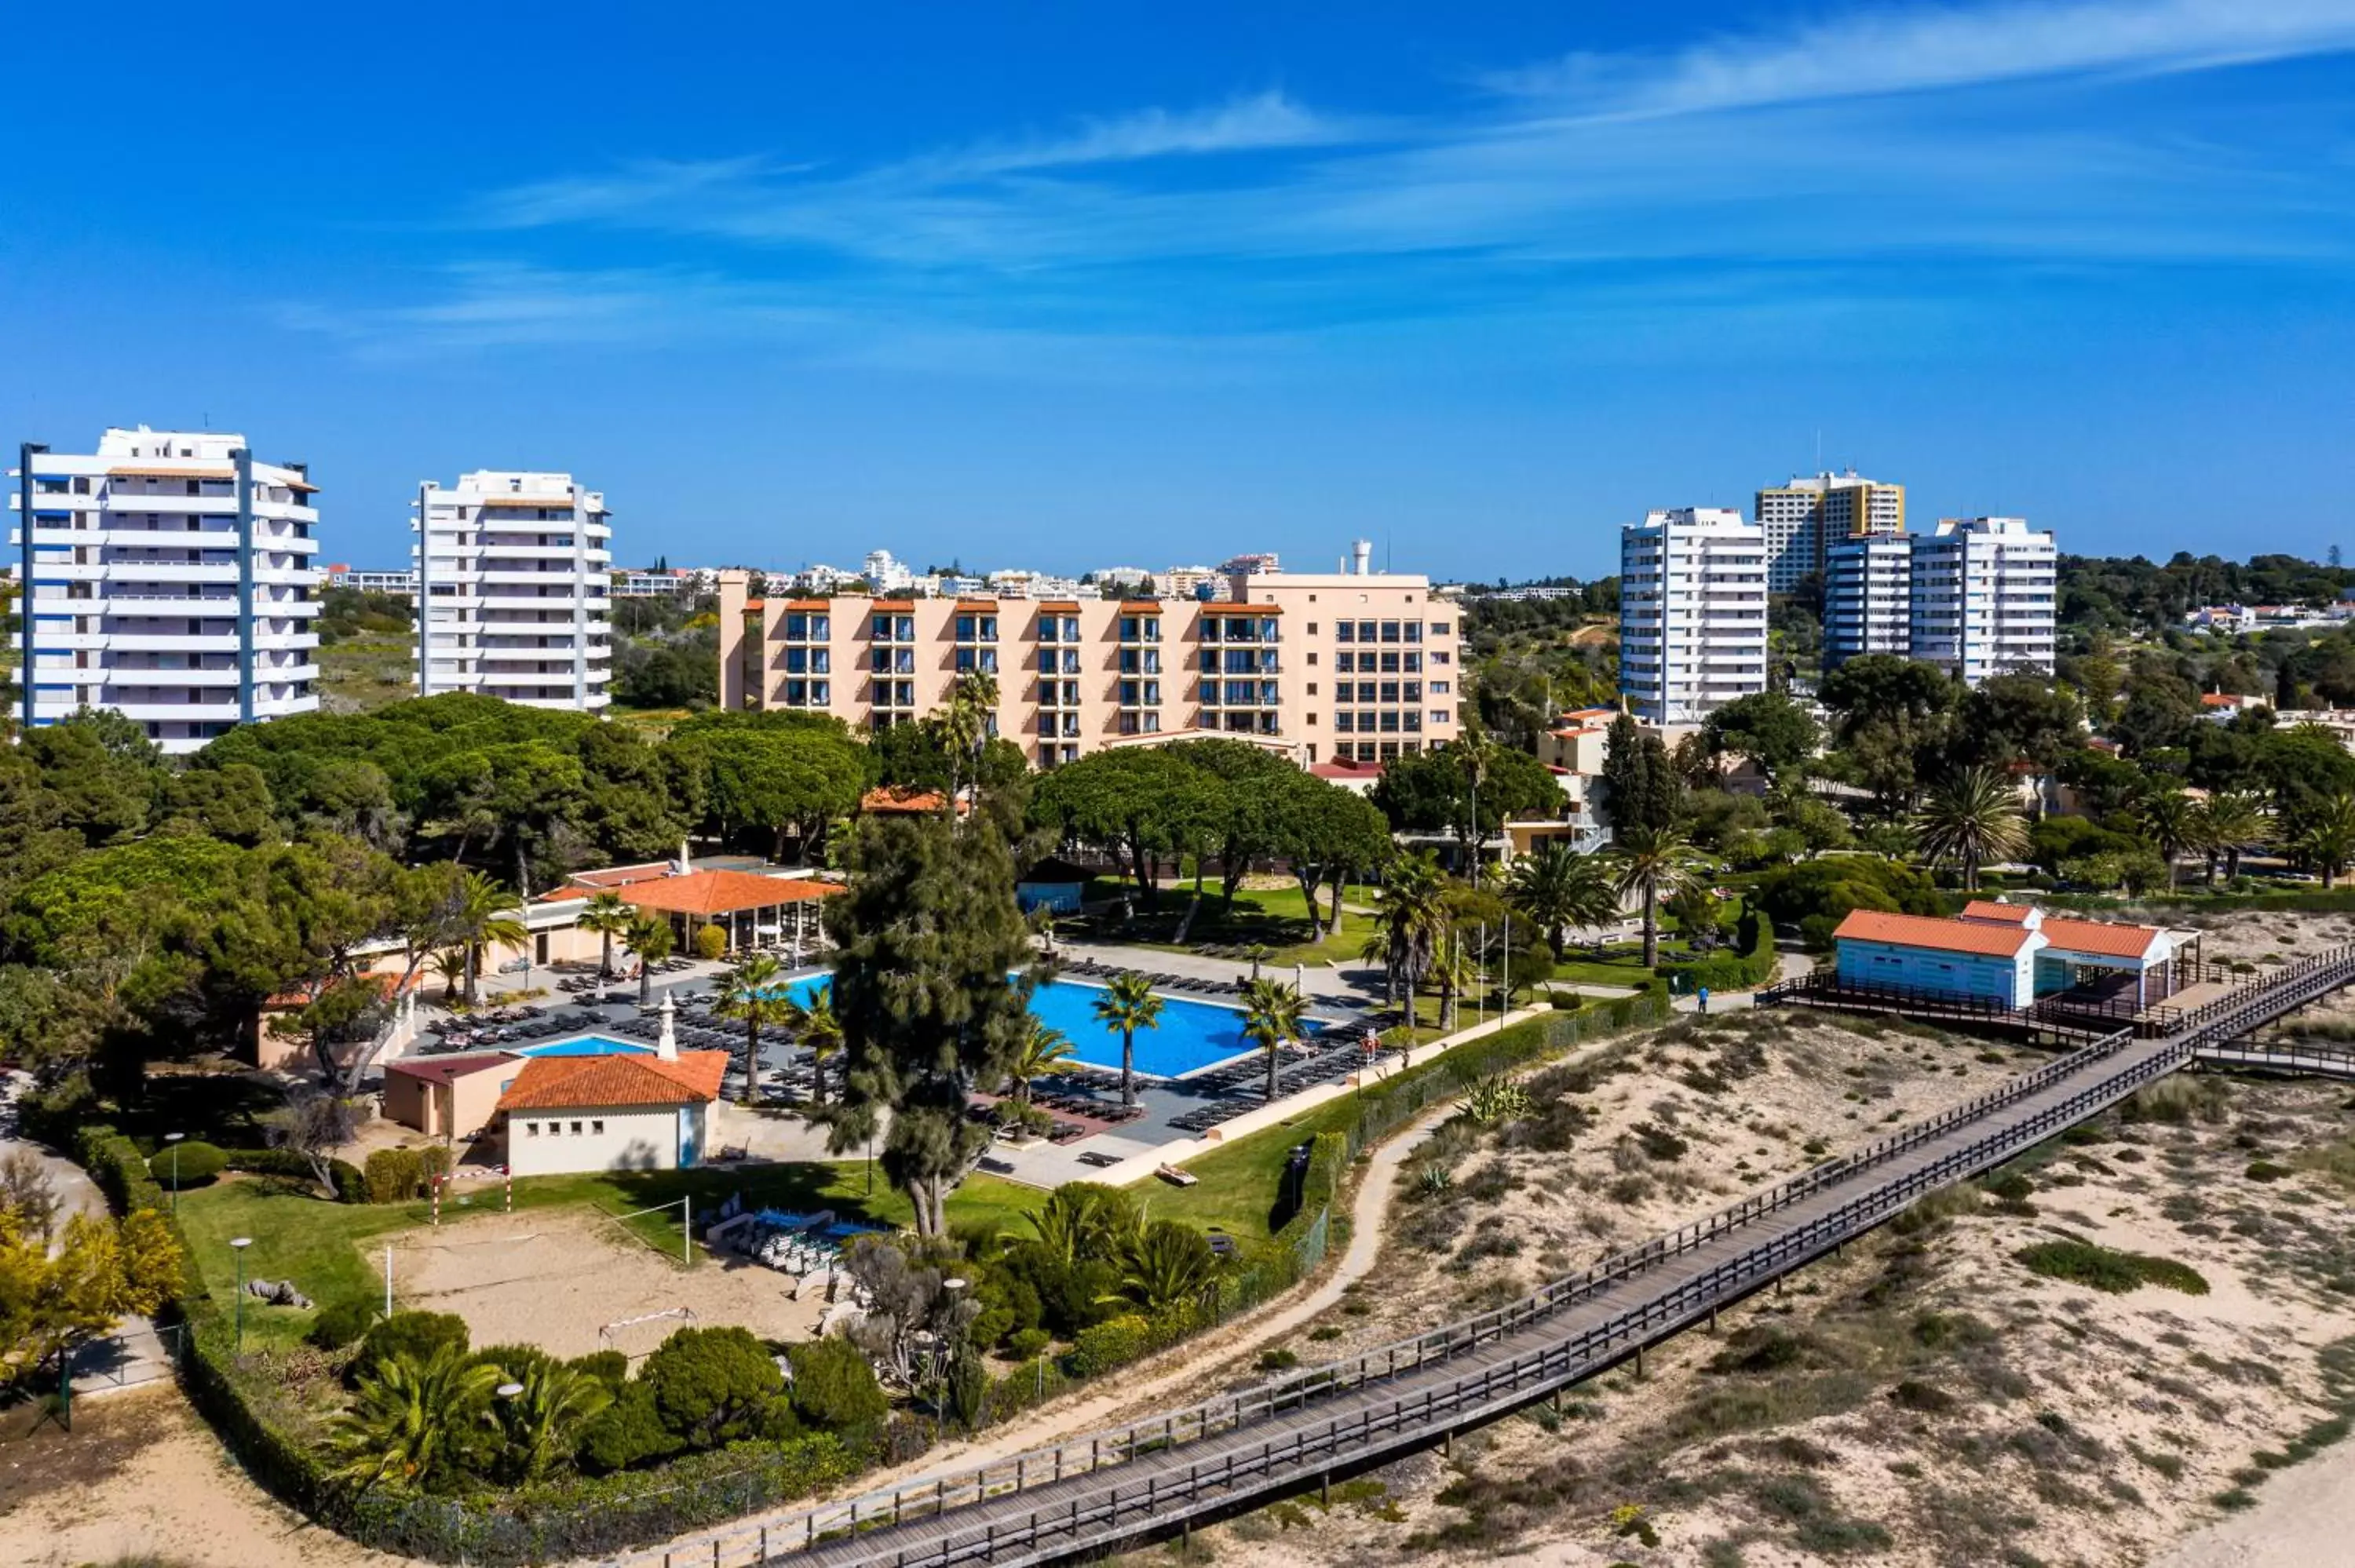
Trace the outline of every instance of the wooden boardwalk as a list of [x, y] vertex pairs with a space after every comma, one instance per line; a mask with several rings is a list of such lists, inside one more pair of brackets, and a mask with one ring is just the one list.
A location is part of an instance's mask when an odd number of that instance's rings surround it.
[[791, 1558], [816, 1568], [911, 1568], [973, 1563], [1023, 1564], [1098, 1554], [1144, 1538], [1169, 1535], [1435, 1445], [1605, 1371], [1874, 1228], [1927, 1193], [1994, 1167], [2125, 1098], [2137, 1088], [2355, 980], [2355, 948], [2306, 959], [2182, 1014], [2173, 1033], [2151, 1039], [2124, 1029], [1998, 1089], [1484, 1316], [1198, 1405], [986, 1466], [730, 1527], [686, 1542], [615, 1560], [613, 1568], [732, 1568]]

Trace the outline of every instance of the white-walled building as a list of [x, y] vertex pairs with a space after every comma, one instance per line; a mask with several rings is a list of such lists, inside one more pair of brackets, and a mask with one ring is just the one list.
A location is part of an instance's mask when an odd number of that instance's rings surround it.
[[413, 568], [400, 570], [381, 570], [356, 568], [341, 564], [330, 564], [324, 568], [325, 585], [330, 588], [350, 588], [357, 591], [385, 593], [408, 598], [414, 597], [416, 576]]
[[480, 470], [462, 476], [452, 490], [429, 481], [421, 487], [415, 521], [419, 603], [418, 688], [421, 694], [468, 690], [529, 705], [592, 711], [608, 705], [611, 533], [602, 494], [583, 489], [569, 473]]
[[2054, 669], [2057, 553], [2052, 534], [2034, 531], [2016, 516], [1941, 520], [1934, 535], [1913, 537], [1911, 551], [1911, 651], [1913, 657], [1937, 664], [1972, 686], [1997, 674], [2028, 672], [2050, 675]]
[[863, 564], [864, 576], [868, 588], [877, 594], [886, 596], [909, 592], [914, 585], [915, 575], [911, 567], [896, 559], [889, 550], [878, 549], [868, 554]]
[[1904, 487], [1865, 479], [1851, 471], [1795, 477], [1785, 484], [1756, 492], [1753, 516], [1765, 533], [1769, 588], [1775, 592], [1790, 592], [1808, 575], [1825, 572], [1830, 549], [1847, 538], [1903, 534], [1905, 525]]
[[160, 431], [144, 427], [106, 429], [94, 454], [71, 455], [26, 450], [13, 493], [15, 572], [22, 586], [20, 722], [27, 728], [53, 724], [81, 708], [112, 708], [136, 722], [167, 752], [190, 752], [234, 726], [316, 710], [317, 515], [305, 467], [257, 462], [243, 435]]
[[1825, 668], [1835, 668], [1849, 658], [1871, 653], [1908, 656], [1912, 651], [1912, 540], [1903, 535], [1849, 539], [1833, 546], [1826, 560], [1823, 629]]
[[1764, 529], [1728, 508], [1686, 508], [1648, 513], [1646, 522], [1623, 528], [1620, 598], [1621, 692], [1639, 716], [1662, 724], [1697, 721], [1729, 701], [1766, 689], [1767, 616], [1767, 551]]

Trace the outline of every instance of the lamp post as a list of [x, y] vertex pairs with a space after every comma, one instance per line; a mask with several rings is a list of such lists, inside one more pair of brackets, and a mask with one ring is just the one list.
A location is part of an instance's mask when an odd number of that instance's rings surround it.
[[235, 1255], [237, 1274], [237, 1287], [234, 1304], [236, 1349], [241, 1353], [242, 1342], [242, 1322], [244, 1290], [244, 1270], [243, 1258], [246, 1251], [252, 1244], [252, 1237], [241, 1236], [231, 1239], [229, 1244]]
[[186, 1135], [177, 1131], [165, 1134], [165, 1140], [171, 1153], [170, 1167], [172, 1188], [170, 1210], [176, 1218], [179, 1184], [177, 1171], [177, 1147]]

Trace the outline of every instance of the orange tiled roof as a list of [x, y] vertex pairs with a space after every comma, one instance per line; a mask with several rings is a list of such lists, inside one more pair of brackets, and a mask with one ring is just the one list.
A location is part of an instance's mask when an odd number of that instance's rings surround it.
[[2029, 906], [2009, 905], [1993, 901], [1973, 899], [1966, 904], [1959, 916], [1966, 920], [1993, 921], [2012, 924], [2025, 924], [2031, 911]]
[[1080, 601], [1073, 599], [1045, 599], [1038, 601], [1037, 607], [1039, 611], [1061, 614], [1078, 613], [1081, 608]]
[[2055, 916], [2046, 918], [2041, 930], [2053, 948], [2112, 957], [2140, 959], [2147, 955], [2154, 942], [2164, 934], [2162, 928]]
[[539, 1057], [527, 1060], [496, 1107], [500, 1111], [599, 1107], [655, 1107], [714, 1101], [730, 1057], [724, 1051], [683, 1052], [673, 1062], [638, 1054], [580, 1057]]
[[1899, 946], [2013, 959], [2032, 939], [2033, 934], [2021, 927], [1857, 909], [1847, 916], [1834, 933], [1835, 938], [1875, 941]]
[[859, 809], [862, 812], [929, 813], [944, 810], [946, 802], [938, 791], [922, 791], [879, 787], [866, 791], [860, 799]]
[[[363, 982], [372, 984], [381, 997], [389, 1000], [399, 991], [416, 991], [421, 989], [424, 978], [421, 970], [409, 975], [405, 986], [400, 974], [387, 972], [371, 972], [356, 977]], [[269, 997], [262, 1005], [267, 1008], [304, 1008], [321, 993], [323, 986], [314, 985], [300, 991], [280, 993]]]
[[835, 884], [730, 870], [706, 870], [631, 884], [614, 890], [623, 900], [640, 908], [692, 915], [711, 916], [774, 906], [829, 896], [844, 890]]

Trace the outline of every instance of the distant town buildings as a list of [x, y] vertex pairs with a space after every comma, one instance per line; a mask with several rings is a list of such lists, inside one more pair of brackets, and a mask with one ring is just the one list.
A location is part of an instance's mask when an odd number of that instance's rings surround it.
[[609, 623], [612, 532], [603, 498], [562, 472], [480, 471], [462, 476], [452, 490], [428, 481], [421, 486], [413, 524], [418, 587], [417, 689], [421, 694], [470, 690], [527, 705], [594, 711], [607, 706], [611, 665]]
[[1216, 735], [1253, 741], [1305, 765], [1336, 761], [1380, 763], [1452, 740], [1458, 733], [1460, 613], [1421, 576], [1362, 570], [1323, 575], [1253, 572], [1225, 580], [1223, 597], [1062, 598], [800, 596], [781, 590], [752, 599], [746, 572], [722, 573], [719, 672], [722, 704], [733, 709], [812, 709], [874, 728], [915, 720], [944, 704], [961, 674], [994, 675], [1000, 694], [993, 727], [1046, 768], [1103, 747]]
[[1905, 529], [1904, 487], [1865, 479], [1851, 471], [1795, 477], [1784, 485], [1760, 490], [1755, 495], [1753, 518], [1764, 532], [1770, 591], [1792, 592], [1806, 577], [1825, 573], [1831, 546], [1853, 537], [1902, 535]]
[[1728, 702], [1766, 689], [1768, 551], [1765, 529], [1728, 508], [1685, 508], [1650, 512], [1644, 522], [1623, 528], [1620, 594], [1620, 691], [1633, 713], [1655, 724], [1695, 723]]
[[324, 567], [326, 587], [395, 595], [405, 598], [414, 598], [415, 569], [391, 570], [357, 569], [337, 562]]
[[1974, 686], [1992, 675], [2019, 672], [2050, 674], [2054, 665], [2057, 554], [2051, 534], [2033, 531], [2022, 518], [1943, 519], [1933, 535], [1850, 539], [1832, 549], [1826, 576], [1825, 662], [1828, 669], [1868, 652], [1902, 654], [1926, 661]]
[[2200, 607], [2186, 614], [2185, 626], [2191, 631], [2230, 635], [2249, 634], [2275, 630], [2322, 630], [2343, 626], [2355, 617], [2355, 604], [2343, 599], [2328, 606], [2296, 605], [2223, 605]]
[[317, 588], [314, 491], [304, 464], [258, 462], [243, 435], [154, 430], [144, 426], [106, 429], [92, 454], [66, 455], [27, 443], [14, 471], [14, 572], [20, 584], [21, 723], [27, 729], [54, 724], [82, 708], [109, 708], [137, 723], [165, 752], [190, 752], [234, 726], [315, 710]]

